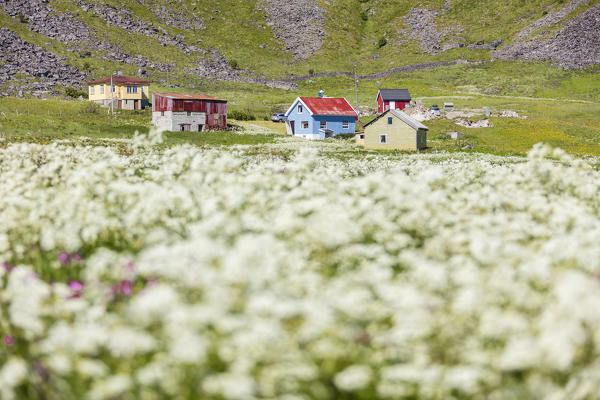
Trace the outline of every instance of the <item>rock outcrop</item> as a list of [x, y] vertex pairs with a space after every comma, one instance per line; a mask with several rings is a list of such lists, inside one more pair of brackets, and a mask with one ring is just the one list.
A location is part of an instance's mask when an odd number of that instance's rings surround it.
[[[424, 53], [435, 54], [455, 47], [459, 47], [459, 43], [447, 43], [442, 46], [442, 42], [450, 36], [454, 36], [462, 31], [460, 27], [452, 28], [446, 28], [438, 31], [435, 19], [441, 13], [437, 11], [421, 8], [412, 8], [405, 17], [405, 29], [399, 31], [400, 38], [395, 44], [401, 44], [405, 42], [409, 39], [414, 39], [418, 41], [421, 49]], [[450, 6], [448, 1], [441, 12], [446, 12]]]
[[156, 39], [164, 46], [169, 45], [175, 46], [186, 54], [190, 54], [194, 52], [203, 52], [200, 48], [184, 43], [181, 37], [175, 36], [171, 36], [163, 27], [155, 27], [152, 23], [142, 20], [128, 9], [115, 7], [110, 5], [94, 3], [82, 0], [78, 0], [77, 3], [84, 11], [93, 13], [106, 21], [109, 25], [121, 28], [130, 32], [139, 34]]
[[549, 38], [541, 38], [537, 36], [527, 41], [519, 41], [496, 52], [492, 58], [513, 59], [546, 60], [553, 60], [555, 64], [566, 69], [578, 69], [600, 64], [600, 4], [590, 8], [567, 23], [565, 27]]
[[79, 20], [76, 15], [69, 13], [59, 13], [48, 4], [48, 0], [0, 0], [0, 4], [8, 15], [15, 18], [22, 18], [30, 30], [47, 37], [69, 45], [71, 51], [91, 56], [90, 50], [102, 52], [102, 59], [120, 62], [141, 67], [153, 68], [162, 71], [168, 71], [171, 66], [161, 63], [153, 62], [145, 56], [127, 54], [117, 45], [97, 39], [94, 32], [84, 23]]
[[285, 46], [285, 50], [291, 52], [294, 58], [299, 59], [305, 59], [315, 54], [322, 46], [325, 35], [324, 27], [325, 23], [324, 11], [317, 4], [315, 0], [299, 0], [292, 2], [281, 0], [263, 0], [258, 3], [258, 10], [264, 12], [275, 37], [283, 42]]
[[64, 58], [59, 57], [43, 48], [34, 45], [23, 40], [13, 32], [5, 28], [0, 28], [0, 80], [3, 84], [1, 89], [3, 95], [30, 92], [36, 94], [48, 93], [56, 95], [58, 86], [82, 89], [88, 76], [77, 68], [66, 63]]
[[[204, 27], [204, 23], [202, 19], [192, 13], [190, 17], [182, 12], [163, 5], [153, 7], [152, 10], [153, 14], [162, 22], [167, 25], [176, 28], [186, 30], [199, 30]], [[186, 5], [182, 2], [181, 6], [187, 9]]]

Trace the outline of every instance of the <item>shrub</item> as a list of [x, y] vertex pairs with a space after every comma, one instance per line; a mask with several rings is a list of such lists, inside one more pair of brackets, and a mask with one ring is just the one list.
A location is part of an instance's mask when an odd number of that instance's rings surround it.
[[314, 69], [309, 69], [308, 74], [310, 75], [314, 75], [315, 72]]
[[21, 13], [19, 13], [17, 17], [21, 24], [22, 23], [27, 23], [28, 21], [27, 17], [26, 17]]
[[381, 48], [387, 44], [387, 39], [385, 37], [381, 37], [378, 42], [377, 44], [377, 48]]
[[248, 110], [244, 111], [238, 110], [231, 110], [233, 111], [229, 111], [227, 116], [229, 119], [233, 119], [241, 121], [256, 120], [256, 117]]
[[101, 109], [100, 105], [91, 101], [86, 101], [88, 102], [83, 103], [80, 108], [80, 112], [86, 114], [99, 114], [101, 110]]
[[239, 65], [237, 61], [238, 60], [231, 60], [230, 59], [229, 64], [232, 69], [238, 69]]
[[85, 91], [70, 87], [69, 87], [65, 89], [65, 94], [70, 97], [73, 98], [79, 98], [80, 96], [84, 98], [88, 98], [88, 93]]
[[367, 21], [368, 19], [368, 15], [366, 11], [362, 11], [360, 14], [360, 16], [363, 21]]

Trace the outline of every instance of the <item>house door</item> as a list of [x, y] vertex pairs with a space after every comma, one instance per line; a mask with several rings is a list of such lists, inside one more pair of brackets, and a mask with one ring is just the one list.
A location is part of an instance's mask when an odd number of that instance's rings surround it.
[[288, 121], [290, 122], [291, 132], [292, 130], [292, 135], [295, 135], [295, 121], [291, 120], [293, 121]]
[[180, 131], [190, 131], [190, 126], [192, 125], [188, 124], [181, 124], [179, 125], [180, 127]]
[[118, 107], [116, 108], [121, 109], [122, 107], [122, 100], [118, 100]]
[[139, 110], [139, 100], [134, 100], [134, 108], [135, 110]]
[[204, 125], [199, 124], [198, 127], [198, 131], [200, 132], [204, 131], [203, 130]]

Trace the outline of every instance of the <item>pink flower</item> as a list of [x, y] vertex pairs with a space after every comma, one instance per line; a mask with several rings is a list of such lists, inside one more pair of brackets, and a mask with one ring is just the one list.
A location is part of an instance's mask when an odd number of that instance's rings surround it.
[[58, 257], [58, 260], [63, 264], [68, 262], [69, 260], [69, 255], [66, 251], [61, 251]]
[[129, 261], [126, 266], [126, 268], [127, 268], [129, 272], [134, 273], [134, 265], [132, 261]]
[[131, 296], [132, 294], [132, 285], [131, 281], [127, 280], [124, 280], [121, 284], [121, 292], [126, 296]]
[[71, 256], [71, 260], [77, 262], [81, 261], [82, 259], [82, 257], [80, 253], [77, 252], [75, 253]]
[[3, 267], [6, 272], [10, 273], [13, 268], [13, 267], [8, 264], [7, 262], [3, 262]]
[[12, 336], [8, 335], [5, 335], [4, 338], [4, 342], [6, 346], [12, 346], [14, 344], [14, 340]]
[[69, 287], [73, 293], [72, 295], [67, 298], [77, 298], [81, 297], [81, 295], [84, 289], [84, 285], [81, 282], [73, 280], [69, 282]]
[[118, 284], [112, 286], [111, 289], [110, 293], [111, 297], [114, 297], [115, 295], [122, 294], [128, 297], [132, 295], [132, 282], [129, 280], [124, 280]]
[[84, 286], [81, 282], [73, 280], [69, 282], [69, 287], [72, 291], [76, 292], [80, 292], [83, 291]]

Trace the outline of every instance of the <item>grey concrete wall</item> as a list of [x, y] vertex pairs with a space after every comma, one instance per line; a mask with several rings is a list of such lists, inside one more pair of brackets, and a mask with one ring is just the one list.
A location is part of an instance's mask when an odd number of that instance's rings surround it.
[[160, 111], [152, 113], [152, 123], [156, 126], [169, 131], [181, 131], [180, 124], [190, 124], [190, 131], [198, 131], [206, 125], [206, 114], [198, 112], [191, 112], [189, 116], [187, 112], [179, 112], [165, 111], [163, 116]]

